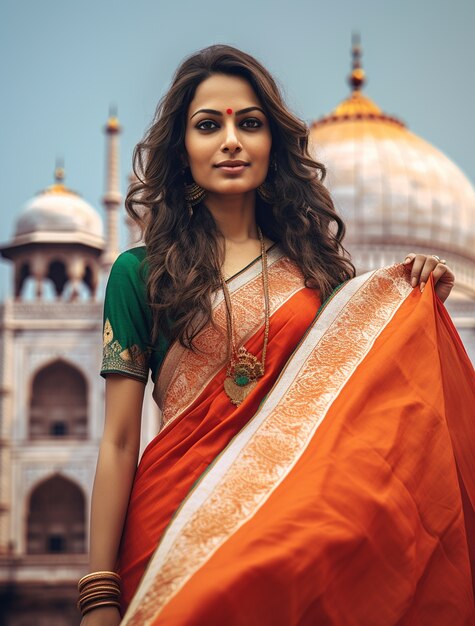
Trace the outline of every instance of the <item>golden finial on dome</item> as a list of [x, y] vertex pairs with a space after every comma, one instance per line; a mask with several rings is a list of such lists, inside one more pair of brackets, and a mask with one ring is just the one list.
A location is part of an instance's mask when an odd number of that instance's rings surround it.
[[64, 161], [62, 157], [57, 157], [56, 162], [54, 173], [54, 183], [47, 188], [40, 192], [41, 194], [52, 193], [77, 195], [76, 193], [66, 187], [64, 183], [65, 174], [64, 165]]
[[105, 128], [106, 132], [113, 133], [120, 132], [121, 128], [117, 115], [117, 105], [110, 105], [109, 110], [109, 117]]
[[361, 66], [360, 59], [362, 55], [360, 36], [356, 31], [352, 35], [352, 57], [353, 61], [352, 66], [352, 71], [348, 79], [349, 84], [353, 89], [353, 91], [359, 91], [365, 84], [365, 73]]
[[63, 183], [65, 174], [64, 173], [64, 162], [62, 158], [58, 157], [56, 160], [56, 165], [54, 173], [55, 181], [56, 184], [61, 184]]
[[55, 182], [46, 191], [54, 193], [67, 193], [69, 190], [65, 187], [64, 182], [65, 175], [64, 166], [64, 161], [62, 157], [57, 157], [56, 162], [54, 173]]
[[385, 114], [369, 97], [362, 93], [361, 89], [366, 83], [366, 76], [364, 71], [361, 66], [360, 59], [362, 55], [359, 33], [352, 33], [352, 50], [353, 68], [351, 73], [348, 78], [348, 82], [353, 92], [344, 100], [329, 114], [315, 121], [311, 125], [312, 128], [317, 128], [324, 125], [342, 122], [378, 121], [382, 121], [404, 127], [404, 123], [393, 116]]

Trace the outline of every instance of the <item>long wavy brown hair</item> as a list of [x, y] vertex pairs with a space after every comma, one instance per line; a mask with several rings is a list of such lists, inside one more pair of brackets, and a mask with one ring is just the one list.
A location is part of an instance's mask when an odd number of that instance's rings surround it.
[[186, 347], [193, 348], [193, 339], [212, 318], [211, 308], [212, 294], [221, 287], [220, 268], [224, 260], [224, 239], [206, 205], [206, 199], [195, 207], [190, 218], [184, 194], [185, 173], [183, 169], [187, 112], [199, 83], [216, 73], [243, 77], [252, 86], [268, 118], [272, 137], [271, 160], [276, 166], [269, 169], [265, 185], [272, 190], [272, 201], [266, 202], [256, 193], [256, 221], [266, 236], [279, 244], [287, 256], [299, 266], [304, 276], [306, 285], [319, 290], [324, 301], [337, 285], [354, 276], [355, 270], [342, 243], [345, 231], [344, 223], [335, 210], [330, 194], [323, 184], [326, 167], [311, 157], [308, 148], [308, 127], [289, 111], [272, 76], [256, 59], [246, 53], [227, 45], [212, 45], [188, 57], [178, 68], [168, 91], [158, 104], [154, 118], [142, 141], [134, 148], [133, 165], [137, 181], [130, 185], [125, 202], [127, 212], [141, 226], [146, 249], [147, 291], [153, 319], [152, 344], [160, 334], [169, 339], [178, 339]]

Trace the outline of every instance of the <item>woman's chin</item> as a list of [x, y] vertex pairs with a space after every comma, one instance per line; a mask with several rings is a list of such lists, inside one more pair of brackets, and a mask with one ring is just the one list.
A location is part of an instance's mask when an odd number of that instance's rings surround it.
[[233, 186], [229, 186], [223, 189], [216, 189], [207, 191], [207, 197], [210, 198], [222, 199], [229, 198], [237, 196], [242, 196], [255, 193], [256, 187], [251, 186], [247, 185], [246, 186], [240, 185], [235, 185]]

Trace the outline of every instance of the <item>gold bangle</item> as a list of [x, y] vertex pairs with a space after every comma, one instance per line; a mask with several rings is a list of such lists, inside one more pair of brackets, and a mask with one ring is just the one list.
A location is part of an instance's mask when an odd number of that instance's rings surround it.
[[90, 611], [97, 608], [101, 607], [110, 606], [114, 606], [119, 609], [120, 609], [120, 603], [117, 601], [110, 600], [106, 600], [104, 601], [98, 602], [87, 607], [81, 610], [83, 616]]
[[120, 587], [116, 583], [112, 583], [111, 581], [104, 580], [102, 581], [95, 581], [88, 585], [83, 586], [79, 592], [80, 594], [92, 589], [95, 589], [103, 587], [108, 589], [112, 589], [120, 591]]
[[84, 576], [79, 580], [78, 584], [82, 584], [87, 581], [99, 578], [110, 578], [115, 580], [120, 581], [120, 577], [117, 573], [110, 571], [99, 571], [95, 572], [92, 572]]
[[104, 598], [104, 600], [120, 600], [120, 594], [115, 591], [112, 592], [108, 591], [91, 591], [90, 593], [86, 593], [83, 595], [79, 596], [78, 600], [79, 604], [86, 604], [95, 598]]
[[116, 587], [112, 585], [107, 585], [106, 583], [102, 583], [97, 585], [91, 585], [82, 589], [78, 592], [79, 597], [80, 597], [93, 591], [101, 590], [107, 593], [115, 593], [120, 596], [120, 587]]
[[95, 591], [91, 591], [91, 592], [80, 597], [78, 601], [82, 604], [89, 602], [92, 598], [106, 598], [119, 600], [120, 595], [115, 592], [109, 593], [111, 592]]
[[79, 610], [83, 613], [87, 611], [91, 606], [95, 606], [99, 603], [106, 602], [117, 604], [115, 605], [120, 606], [120, 601], [117, 599], [112, 598], [98, 597], [100, 598], [95, 598], [86, 603], [82, 603], [78, 605]]
[[88, 612], [99, 607], [114, 606], [120, 609], [120, 588], [121, 578], [117, 573], [110, 571], [99, 571], [92, 572], [82, 577], [78, 582], [79, 599], [78, 597], [77, 607], [83, 616]]
[[113, 581], [120, 585], [121, 580], [119, 575], [114, 572], [106, 571], [100, 571], [98, 572], [93, 572], [82, 577], [78, 582], [78, 590], [80, 590], [87, 585], [93, 581], [103, 580]]
[[98, 588], [96, 587], [102, 586], [106, 586], [117, 590], [120, 591], [120, 586], [115, 583], [111, 581], [103, 580], [98, 580], [93, 583], [87, 585], [83, 585], [82, 587], [78, 589], [78, 593], [81, 593], [88, 590]]
[[97, 593], [95, 592], [102, 593], [108, 595], [113, 595], [120, 596], [121, 592], [120, 588], [104, 585], [99, 585], [97, 586], [91, 587], [84, 589], [79, 592], [78, 597], [81, 598], [86, 596], [92, 593]]

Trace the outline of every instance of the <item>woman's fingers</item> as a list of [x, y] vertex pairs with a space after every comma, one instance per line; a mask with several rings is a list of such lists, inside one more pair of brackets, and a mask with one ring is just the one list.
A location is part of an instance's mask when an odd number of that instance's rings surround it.
[[446, 265], [439, 262], [436, 266], [432, 273], [433, 273], [434, 284], [437, 284], [440, 279], [446, 274], [449, 269]]
[[439, 262], [434, 257], [421, 254], [416, 254], [412, 253], [406, 257], [405, 264], [411, 263], [408, 259], [412, 258], [411, 282], [412, 287], [416, 287], [419, 283], [422, 288], [426, 283], [430, 274], [435, 268]]
[[440, 299], [443, 301], [447, 298], [454, 285], [455, 277], [452, 271], [446, 264], [444, 260], [439, 260], [437, 256], [419, 254], [413, 253], [409, 253], [404, 260], [404, 265], [412, 265], [411, 272], [411, 284], [413, 288], [419, 285], [420, 291], [423, 291], [431, 273], [433, 274], [435, 290]]
[[422, 292], [429, 278], [431, 272], [433, 273], [440, 264], [443, 268], [444, 267], [435, 257], [431, 256], [427, 256], [423, 263], [418, 282], [421, 292]]
[[445, 302], [455, 284], [455, 276], [451, 269], [447, 266], [440, 263], [434, 271], [435, 292], [440, 299]]

